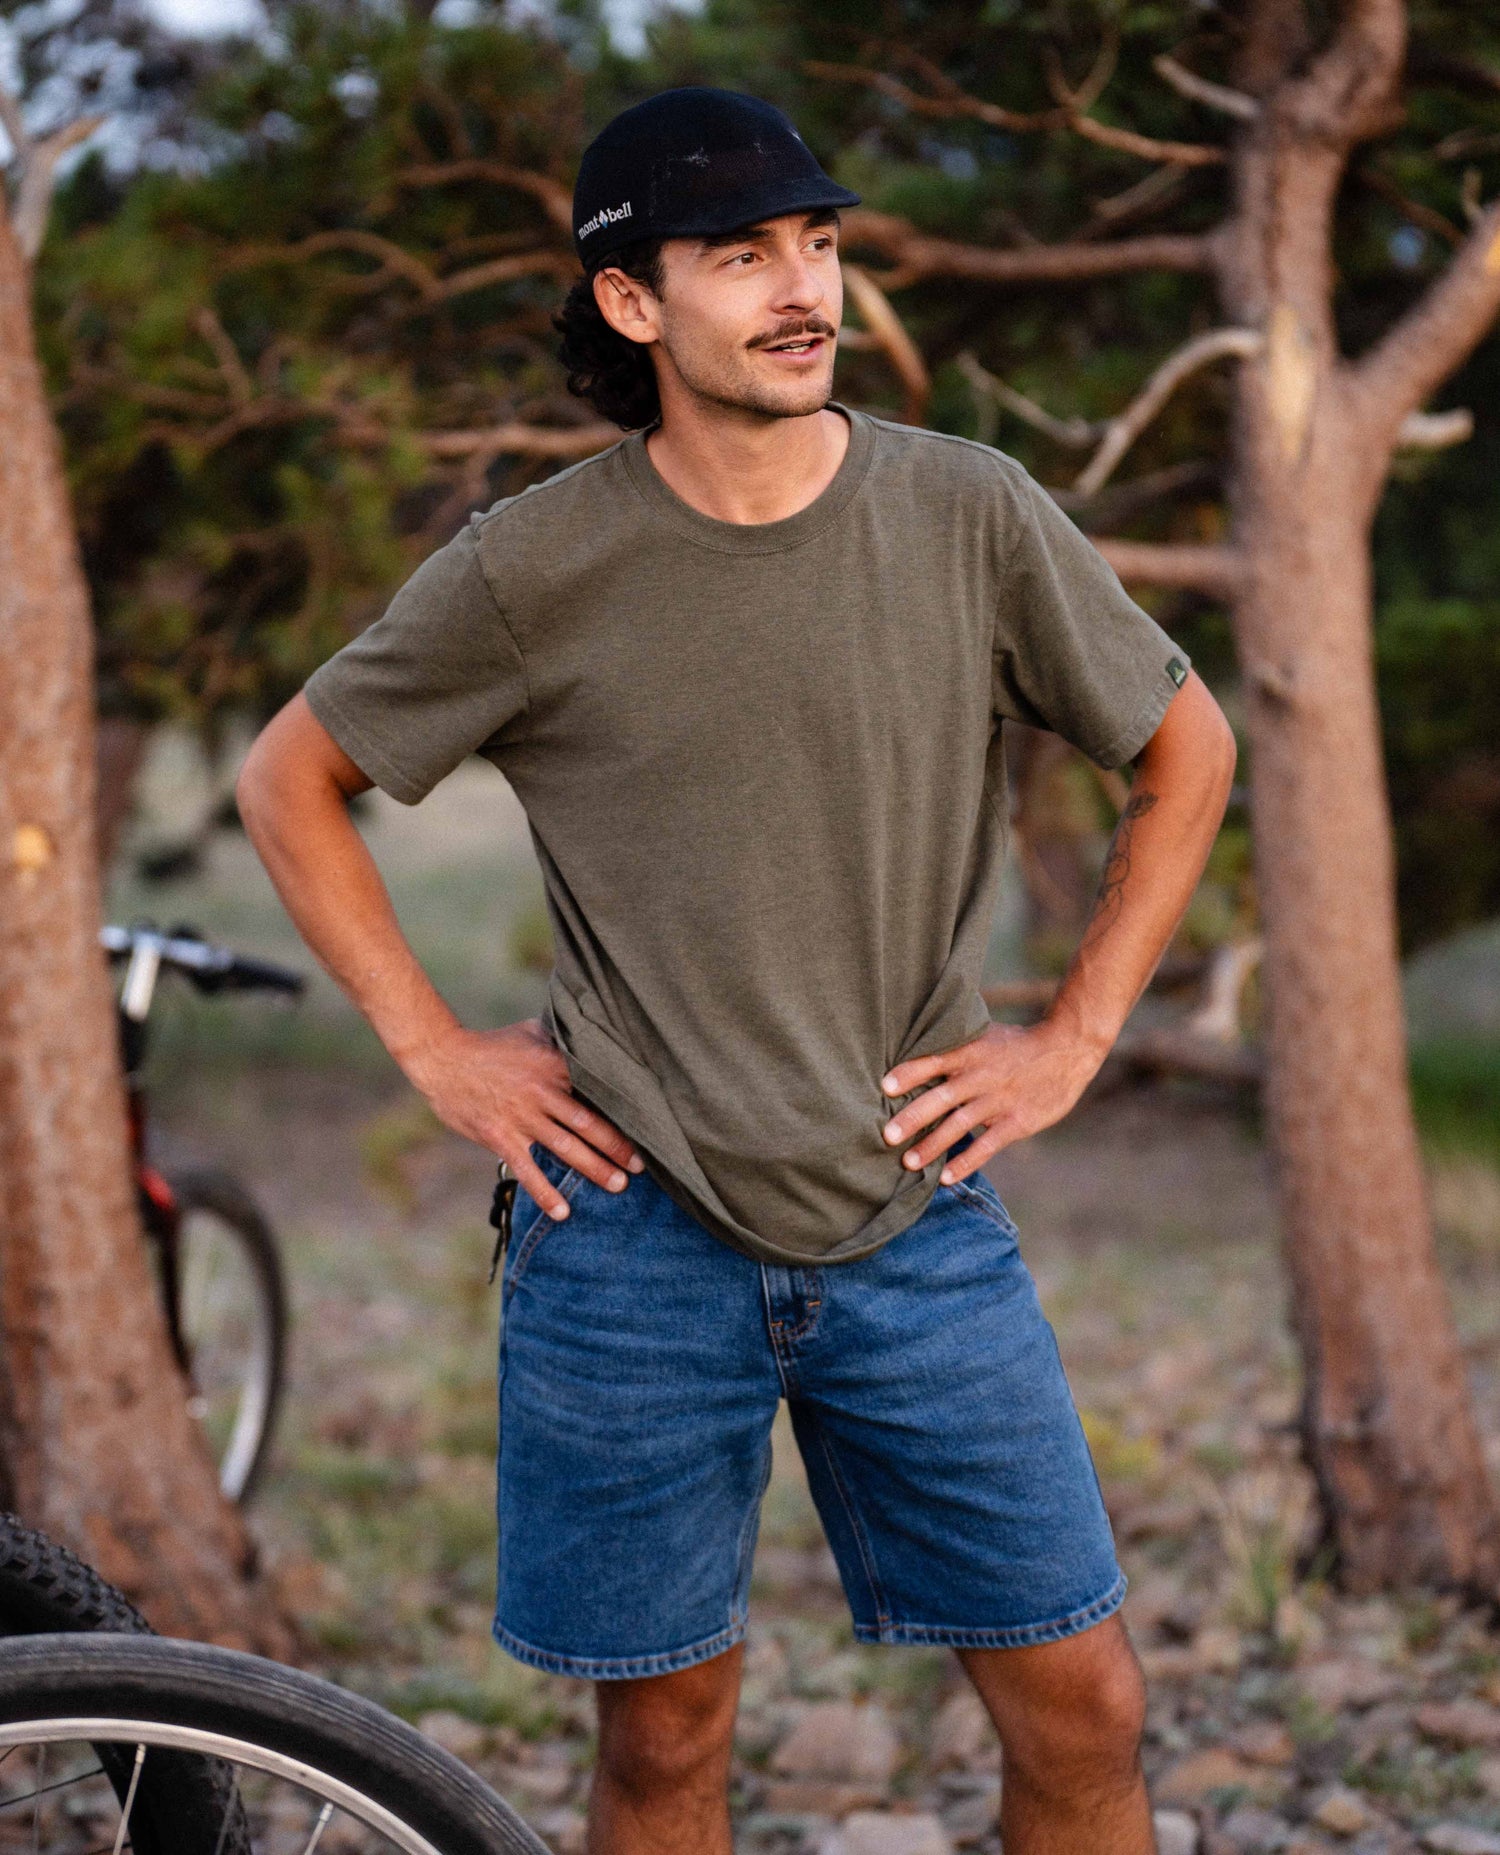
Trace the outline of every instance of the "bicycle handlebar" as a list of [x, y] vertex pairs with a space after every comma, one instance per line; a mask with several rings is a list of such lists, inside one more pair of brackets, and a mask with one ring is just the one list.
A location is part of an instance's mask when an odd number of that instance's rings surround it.
[[153, 969], [164, 964], [185, 975], [200, 992], [211, 993], [230, 990], [266, 990], [298, 995], [305, 989], [305, 977], [290, 969], [235, 953], [232, 949], [209, 942], [191, 928], [179, 927], [165, 934], [148, 925], [127, 928], [109, 923], [101, 929], [99, 942], [112, 960], [147, 956]]

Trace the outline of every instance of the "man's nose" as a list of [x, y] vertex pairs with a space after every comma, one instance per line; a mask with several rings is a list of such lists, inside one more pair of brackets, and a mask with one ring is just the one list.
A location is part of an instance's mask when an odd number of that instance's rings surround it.
[[773, 307], [779, 311], [809, 313], [821, 305], [826, 295], [826, 282], [819, 270], [799, 249], [786, 253], [778, 270]]

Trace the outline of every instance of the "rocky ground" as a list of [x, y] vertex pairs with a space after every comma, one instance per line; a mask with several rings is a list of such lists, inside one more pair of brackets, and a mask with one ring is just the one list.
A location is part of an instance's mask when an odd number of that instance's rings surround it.
[[[1221, 1096], [1164, 1086], [1096, 1101], [991, 1164], [1061, 1343], [1132, 1584], [1125, 1612], [1150, 1680], [1146, 1758], [1165, 1854], [1297, 1851], [1500, 1853], [1500, 1631], [1490, 1619], [1429, 1595], [1358, 1600], [1338, 1594], [1307, 1555], [1313, 1513], [1291, 1426], [1297, 1393], [1264, 1153], [1251, 1115]], [[166, 1006], [158, 1058], [161, 1159], [226, 1162], [251, 1183], [283, 1233], [297, 1311], [292, 1395], [255, 1526], [307, 1636], [307, 1662], [377, 1697], [459, 1752], [526, 1813], [559, 1855], [580, 1849], [592, 1751], [592, 1689], [514, 1663], [492, 1643], [495, 1289], [488, 1287], [490, 1160], [438, 1128], [324, 986], [290, 1019], [256, 1004]], [[744, 1855], [921, 1855], [998, 1850], [999, 1745], [948, 1650], [857, 1645], [782, 1409], [762, 1519], [732, 1786], [737, 1842]], [[418, 813], [381, 813], [402, 916], [452, 996], [498, 1022], [536, 1008], [536, 977], [501, 969], [535, 890], [513, 814], [505, 856], [479, 867], [493, 790], [452, 781]], [[1442, 1248], [1486, 1435], [1500, 1473], [1500, 1167], [1451, 1153], [1429, 1159]], [[117, 884], [113, 911], [196, 917], [255, 951], [299, 957], [243, 846], [229, 842], [202, 875], [166, 901]]]

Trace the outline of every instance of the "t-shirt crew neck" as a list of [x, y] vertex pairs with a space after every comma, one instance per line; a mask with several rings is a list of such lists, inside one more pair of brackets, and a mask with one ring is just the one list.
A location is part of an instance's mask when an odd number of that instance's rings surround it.
[[993, 448], [836, 407], [851, 421], [845, 457], [819, 497], [783, 521], [739, 525], [701, 514], [670, 489], [647, 457], [643, 432], [473, 516], [397, 590], [384, 615], [307, 679], [306, 701], [337, 742], [387, 794], [412, 805], [472, 752], [501, 769], [524, 807], [543, 879], [555, 953], [542, 1014], [576, 1089], [639, 1146], [652, 1176], [715, 1236], [762, 1262], [830, 1264], [869, 1255], [915, 1221], [936, 1191], [942, 1158], [911, 1171], [881, 1130], [910, 1095], [887, 1098], [879, 1084], [893, 1064], [974, 1039], [991, 1021], [979, 989], [1006, 841], [1005, 723], [1050, 727], [1106, 769], [1140, 752], [1187, 673], [1190, 657], [1127, 593], [1097, 550], [1016, 460]]
[[787, 517], [764, 523], [734, 523], [710, 516], [692, 506], [670, 487], [651, 460], [647, 443], [650, 429], [631, 434], [619, 448], [632, 483], [651, 507], [685, 539], [718, 552], [754, 555], [781, 552], [810, 540], [842, 513], [861, 486], [875, 447], [874, 422], [857, 418], [840, 402], [829, 402], [828, 409], [841, 414], [851, 427], [842, 460], [823, 490], [806, 506]]

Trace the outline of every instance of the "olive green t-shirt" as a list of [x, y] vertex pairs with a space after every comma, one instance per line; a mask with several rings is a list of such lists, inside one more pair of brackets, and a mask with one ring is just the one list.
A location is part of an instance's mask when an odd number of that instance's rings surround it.
[[910, 1095], [886, 1097], [880, 1080], [895, 1063], [971, 1040], [991, 1022], [979, 988], [1007, 830], [1001, 728], [1011, 718], [1054, 730], [1106, 769], [1133, 758], [1155, 730], [1190, 661], [1020, 463], [996, 449], [838, 408], [852, 423], [845, 459], [824, 491], [799, 513], [771, 523], [739, 525], [700, 514], [665, 485], [640, 433], [476, 515], [407, 579], [381, 617], [310, 676], [304, 693], [316, 717], [369, 777], [398, 801], [414, 803], [473, 751], [502, 770], [524, 807], [542, 872], [556, 952], [543, 1016], [567, 1063], [572, 1087], [640, 1146], [653, 1178], [718, 1237], [762, 1262], [820, 1264], [865, 1257], [913, 1223], [937, 1189], [940, 1158], [912, 1172], [881, 1130]]

